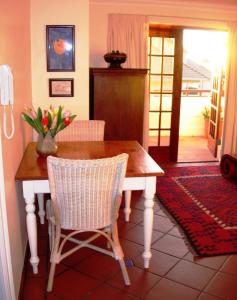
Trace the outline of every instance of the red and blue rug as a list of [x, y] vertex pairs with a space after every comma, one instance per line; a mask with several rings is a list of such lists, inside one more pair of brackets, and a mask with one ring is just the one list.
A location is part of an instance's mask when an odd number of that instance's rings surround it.
[[210, 256], [237, 253], [237, 182], [232, 182], [228, 181], [222, 177], [219, 170], [219, 166], [200, 166], [196, 167], [178, 167], [165, 170], [166, 176], [157, 178], [157, 194], [159, 201], [165, 209], [177, 223], [185, 235], [190, 244], [198, 256]]

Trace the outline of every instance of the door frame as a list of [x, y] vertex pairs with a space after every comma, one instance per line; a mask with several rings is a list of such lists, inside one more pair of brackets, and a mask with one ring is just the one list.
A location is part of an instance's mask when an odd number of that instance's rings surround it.
[[0, 299], [16, 300], [15, 290], [14, 286], [12, 266], [10, 248], [9, 234], [8, 230], [7, 215], [6, 203], [5, 186], [3, 164], [2, 145], [1, 126], [0, 129], [0, 241], [1, 239], [0, 248], [0, 289], [2, 290], [0, 296], [5, 297]]

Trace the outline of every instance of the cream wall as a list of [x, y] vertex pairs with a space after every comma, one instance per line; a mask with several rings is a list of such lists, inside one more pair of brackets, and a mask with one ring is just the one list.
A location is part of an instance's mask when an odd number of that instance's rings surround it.
[[[32, 99], [35, 109], [39, 106], [47, 108], [51, 104], [64, 105], [65, 108], [71, 110], [71, 112], [77, 114], [80, 119], [89, 119], [89, 11], [88, 0], [69, 0], [65, 1], [59, 0], [31, 0], [31, 46], [32, 50], [31, 54], [32, 64]], [[75, 25], [75, 72], [47, 72], [46, 65], [46, 25]], [[48, 78], [74, 78], [74, 97], [58, 98], [59, 97], [50, 98], [48, 92]]]
[[16, 295], [18, 294], [24, 261], [25, 252], [27, 239], [26, 235], [25, 216], [25, 207], [20, 183], [16, 183], [14, 178], [22, 157], [25, 146], [29, 140], [31, 132], [29, 128], [23, 129], [23, 123], [20, 115], [24, 108], [24, 104], [30, 105], [31, 101], [31, 84], [30, 61], [30, 0], [10, 0], [6, 1], [1, 1], [0, 16], [0, 36], [1, 40], [0, 53], [0, 64], [8, 64], [12, 70], [14, 78], [14, 84], [15, 102], [14, 106], [15, 128], [15, 134], [12, 140], [7, 140], [2, 132], [2, 108], [0, 105], [0, 131], [1, 135], [3, 156], [2, 158], [4, 178], [0, 178], [1, 182], [1, 193], [5, 188], [5, 197], [0, 199], [6, 202], [8, 227], [10, 243], [11, 260], [15, 291]]
[[226, 23], [230, 21], [237, 21], [237, 6], [234, 7], [213, 5], [213, 3], [209, 5], [207, 0], [205, 4], [198, 5], [189, 0], [189, 4], [184, 4], [180, 5], [176, 3], [179, 1], [169, 1], [166, 5], [162, 0], [160, 4], [153, 5], [155, 4], [142, 3], [138, 4], [134, 3], [125, 3], [126, 1], [122, 3], [117, 3], [110, 1], [90, 0], [90, 67], [106, 67], [107, 65], [104, 61], [103, 56], [107, 51], [107, 40], [108, 14], [112, 13], [121, 14], [135, 14], [146, 15], [149, 21], [157, 23], [170, 24], [184, 25], [196, 27], [226, 29]]

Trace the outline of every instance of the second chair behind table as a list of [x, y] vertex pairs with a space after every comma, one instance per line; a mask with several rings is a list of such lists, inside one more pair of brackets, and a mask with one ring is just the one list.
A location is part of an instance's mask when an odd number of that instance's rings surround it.
[[[101, 120], [74, 120], [70, 125], [56, 135], [56, 140], [59, 141], [103, 141], [104, 139], [104, 135], [105, 121]], [[37, 194], [37, 195], [39, 210], [40, 224], [44, 224], [45, 213], [44, 206], [44, 195], [42, 194]], [[36, 141], [38, 135], [34, 130], [33, 135], [33, 140]]]

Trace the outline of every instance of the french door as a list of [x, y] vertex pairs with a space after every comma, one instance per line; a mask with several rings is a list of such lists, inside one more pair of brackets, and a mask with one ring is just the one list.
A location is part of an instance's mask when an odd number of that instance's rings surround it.
[[182, 58], [183, 54], [182, 41], [183, 32], [182, 29], [164, 28], [155, 27], [151, 26], [150, 29], [148, 50], [149, 48], [149, 81], [150, 99], [149, 122], [149, 152], [152, 156], [154, 155], [158, 161], [162, 162], [167, 161], [177, 161], [178, 148], [179, 130], [180, 105], [182, 81]]
[[210, 151], [214, 156], [215, 157], [217, 157], [217, 152], [218, 146], [221, 142], [221, 132], [222, 128], [221, 115], [221, 102], [224, 97], [224, 73], [221, 69], [218, 73], [213, 76], [212, 85], [211, 99], [209, 128], [208, 141], [208, 147]]

